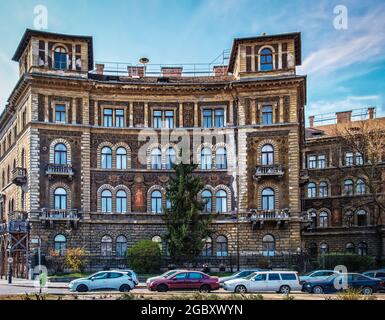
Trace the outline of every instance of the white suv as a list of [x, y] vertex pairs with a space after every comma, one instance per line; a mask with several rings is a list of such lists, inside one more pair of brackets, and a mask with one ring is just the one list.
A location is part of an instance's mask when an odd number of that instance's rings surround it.
[[239, 293], [254, 292], [279, 292], [284, 294], [288, 294], [292, 291], [301, 291], [301, 286], [298, 277], [297, 272], [289, 271], [269, 271], [265, 272], [258, 272], [254, 273], [247, 277], [242, 279], [235, 279], [224, 282], [223, 287], [225, 290]]
[[128, 292], [134, 288], [135, 284], [130, 274], [126, 272], [114, 271], [102, 271], [92, 275], [87, 278], [83, 278], [74, 280], [70, 282], [68, 287], [71, 292], [85, 292], [95, 290], [118, 290], [122, 292]]

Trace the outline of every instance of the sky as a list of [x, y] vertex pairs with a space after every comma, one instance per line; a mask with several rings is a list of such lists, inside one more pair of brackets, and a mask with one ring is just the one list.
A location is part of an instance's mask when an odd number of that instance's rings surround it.
[[[377, 116], [385, 116], [385, 0], [290, 0], [111, 0], [107, 1], [97, 0], [0, 0], [0, 112], [3, 108], [18, 79], [18, 64], [11, 59], [26, 28], [34, 28], [36, 15], [33, 10], [39, 5], [46, 6], [48, 15], [48, 32], [88, 35], [94, 36], [94, 56], [96, 61], [107, 61], [136, 63], [141, 56], [149, 57], [152, 63], [172, 64], [189, 63], [209, 63], [226, 49], [231, 49], [233, 38], [257, 36], [263, 33], [272, 34], [294, 32], [302, 32], [302, 66], [298, 67], [297, 73], [308, 75], [306, 116], [373, 106], [377, 107]], [[342, 11], [334, 11], [337, 6], [345, 6], [347, 19], [339, 20]], [[341, 21], [344, 28], [336, 27], [336, 22]]]

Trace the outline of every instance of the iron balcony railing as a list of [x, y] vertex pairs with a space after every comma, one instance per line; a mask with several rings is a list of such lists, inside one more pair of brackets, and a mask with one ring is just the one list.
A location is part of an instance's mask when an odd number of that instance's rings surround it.
[[42, 214], [41, 212], [40, 219], [43, 220], [79, 220], [80, 216], [79, 212], [75, 209], [58, 210], [54, 209], [43, 209]]
[[13, 220], [8, 223], [8, 232], [11, 233], [27, 233], [28, 231], [29, 225], [28, 221], [24, 220]]
[[16, 220], [27, 220], [28, 218], [28, 213], [24, 211], [13, 211], [9, 213], [8, 216], [9, 221]]
[[0, 235], [4, 234], [8, 232], [8, 227], [7, 223], [0, 223]]
[[255, 209], [251, 210], [252, 214], [251, 213], [250, 219], [252, 222], [270, 220], [276, 220], [274, 221], [281, 220], [289, 220], [290, 216], [289, 209], [284, 209], [266, 210]]
[[278, 176], [280, 177], [284, 175], [284, 169], [282, 165], [262, 165], [256, 167], [254, 177], [257, 179], [259, 179], [266, 176]]
[[11, 173], [12, 177], [12, 182], [16, 184], [17, 185], [22, 185], [26, 183], [27, 179], [27, 172], [25, 168], [17, 167], [13, 169]]
[[72, 165], [64, 164], [48, 164], [46, 170], [46, 174], [50, 176], [54, 175], [58, 175], [71, 176], [74, 174], [73, 171]]

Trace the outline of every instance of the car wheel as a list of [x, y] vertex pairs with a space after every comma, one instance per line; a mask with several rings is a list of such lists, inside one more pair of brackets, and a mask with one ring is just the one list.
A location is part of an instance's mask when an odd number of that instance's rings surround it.
[[362, 294], [367, 295], [372, 295], [373, 293], [373, 289], [370, 287], [364, 287], [362, 290]]
[[315, 286], [312, 291], [314, 294], [323, 294], [323, 292], [324, 292], [322, 287], [320, 286]]
[[86, 285], [82, 284], [81, 284], [77, 286], [76, 291], [79, 292], [86, 292], [88, 291], [88, 287]]
[[203, 285], [201, 286], [199, 291], [202, 293], [209, 293], [211, 291], [211, 287], [208, 285]]
[[284, 285], [280, 287], [279, 292], [279, 293], [288, 295], [290, 293], [291, 289], [289, 286], [285, 285]]
[[122, 292], [128, 292], [132, 289], [131, 288], [129, 285], [125, 284], [124, 284], [120, 286], [119, 291]]
[[245, 293], [247, 292], [247, 288], [243, 285], [240, 285], [236, 287], [235, 290], [236, 293]]
[[160, 292], [167, 292], [168, 290], [168, 289], [167, 285], [163, 284], [161, 284], [157, 286], [157, 291]]

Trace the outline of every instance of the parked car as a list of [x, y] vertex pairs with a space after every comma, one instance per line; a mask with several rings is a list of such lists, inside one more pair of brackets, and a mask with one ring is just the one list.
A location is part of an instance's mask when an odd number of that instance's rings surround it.
[[122, 292], [128, 292], [134, 288], [135, 284], [131, 276], [128, 272], [112, 271], [102, 271], [94, 274], [86, 278], [77, 279], [70, 282], [68, 287], [71, 292], [84, 292], [96, 290], [118, 290]]
[[275, 292], [279, 292], [284, 294], [288, 294], [292, 291], [300, 291], [301, 287], [297, 273], [292, 271], [266, 271], [264, 272], [257, 272], [252, 274], [245, 278], [234, 279], [224, 282], [223, 287], [225, 290], [238, 293], [255, 292], [262, 292], [266, 291]]
[[196, 271], [178, 271], [178, 272], [164, 278], [158, 278], [154, 280], [147, 283], [147, 288], [152, 291], [165, 292], [169, 290], [198, 290], [202, 292], [209, 292], [213, 290], [217, 290], [220, 288], [218, 278], [216, 277], [212, 277], [202, 272]]
[[158, 276], [152, 277], [147, 279], [146, 282], [147, 287], [149, 283], [154, 281], [154, 280], [167, 278], [168, 277], [179, 272], [184, 271], [188, 271], [186, 270], [170, 270]]
[[256, 272], [262, 271], [266, 271], [267, 270], [256, 268], [258, 269], [252, 269], [242, 270], [235, 273], [229, 276], [219, 278], [219, 283], [222, 284], [226, 281], [240, 278], [244, 278]]
[[133, 270], [129, 269], [116, 269], [118, 270], [113, 270], [115, 271], [127, 273], [132, 279], [135, 285], [138, 285], [139, 283], [138, 277], [136, 273]]
[[382, 280], [385, 281], [385, 269], [382, 269], [378, 270], [374, 270], [363, 272], [362, 274], [369, 277], [373, 278], [377, 278]]
[[338, 271], [332, 270], [314, 270], [310, 272], [303, 275], [299, 277], [300, 281], [301, 285], [302, 284], [308, 281], [317, 280], [324, 280], [331, 276], [339, 273]]
[[359, 290], [366, 295], [370, 295], [374, 292], [384, 291], [385, 287], [384, 281], [375, 278], [371, 278], [361, 274], [355, 273], [345, 273], [333, 275], [328, 278], [324, 280], [312, 281], [306, 282], [303, 286], [303, 291], [310, 293], [320, 294], [327, 293], [334, 293], [339, 291], [343, 291], [349, 288]]

